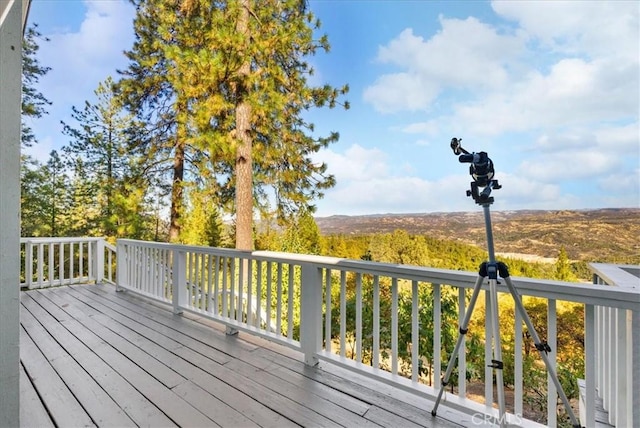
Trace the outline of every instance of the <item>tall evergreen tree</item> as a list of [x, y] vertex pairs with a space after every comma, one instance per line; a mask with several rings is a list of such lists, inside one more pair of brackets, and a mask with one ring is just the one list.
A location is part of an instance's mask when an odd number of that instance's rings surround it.
[[44, 198], [41, 189], [42, 182], [44, 181], [42, 171], [42, 165], [35, 160], [30, 158], [23, 158], [21, 164], [21, 236], [26, 237], [41, 236], [41, 230], [42, 226], [45, 222], [42, 216], [42, 212], [41, 208]]
[[66, 225], [67, 224], [66, 217], [68, 210], [65, 197], [68, 187], [68, 179], [65, 166], [57, 151], [53, 150], [50, 154], [49, 160], [42, 169], [42, 186], [40, 190], [44, 197], [40, 209], [44, 216], [44, 220], [43, 225], [46, 225], [46, 235], [51, 236], [64, 236], [67, 230]]
[[[35, 55], [39, 49], [38, 39], [48, 41], [38, 30], [36, 23], [27, 29], [23, 40], [22, 73], [22, 122], [21, 143], [23, 148], [32, 146], [37, 140], [29, 124], [30, 120], [39, 118], [47, 113], [46, 109], [51, 103], [42, 93], [37, 90], [36, 86], [40, 78], [50, 71], [49, 67], [42, 66]], [[26, 155], [21, 155], [21, 236], [41, 236], [47, 232], [43, 229], [43, 225], [48, 224], [42, 216], [41, 205], [46, 198], [41, 191], [41, 186], [43, 182], [43, 165]]]
[[100, 232], [108, 237], [137, 235], [141, 225], [135, 226], [140, 220], [135, 218], [143, 215], [146, 193], [148, 189], [147, 183], [141, 176], [145, 166], [141, 164], [138, 142], [140, 138], [136, 123], [131, 116], [125, 113], [116, 95], [114, 81], [110, 77], [98, 85], [95, 93], [97, 101], [93, 103], [86, 101], [83, 110], [73, 107], [72, 115], [78, 126], [64, 124], [63, 132], [72, 138], [65, 150], [71, 158], [82, 157], [84, 172], [94, 182], [98, 205], [100, 209]]
[[21, 236], [64, 236], [67, 232], [67, 214], [69, 206], [66, 194], [68, 190], [69, 182], [64, 163], [55, 150], [50, 153], [48, 161], [44, 165], [30, 158], [24, 158], [21, 167], [21, 185], [22, 189], [21, 202]]
[[176, 91], [174, 85], [176, 70], [166, 58], [165, 50], [174, 48], [178, 44], [177, 23], [179, 17], [177, 1], [165, 2], [168, 9], [159, 2], [140, 0], [131, 0], [137, 11], [134, 23], [135, 41], [131, 50], [124, 53], [130, 61], [129, 67], [119, 72], [124, 76], [119, 83], [122, 98], [126, 106], [147, 125], [151, 138], [147, 139], [149, 150], [147, 152], [156, 156], [158, 164], [164, 164], [170, 175], [170, 213], [169, 240], [175, 242], [179, 240], [180, 230], [180, 218], [184, 210], [183, 193], [185, 172], [185, 163], [188, 156], [186, 117], [187, 96]]
[[188, 203], [184, 214], [182, 218], [182, 224], [180, 241], [187, 244], [196, 245], [212, 246], [213, 247], [228, 246], [224, 234], [222, 222], [219, 211], [216, 207], [216, 197], [205, 185], [199, 188], [195, 186], [189, 186], [187, 194]]
[[[330, 86], [311, 87], [306, 80], [314, 72], [305, 59], [320, 49], [329, 50], [327, 39], [314, 40], [314, 32], [320, 25], [302, 0], [233, 0], [217, 2], [202, 0], [137, 0], [136, 42], [129, 56], [131, 63], [123, 83], [127, 97], [152, 110], [171, 106], [168, 116], [174, 119], [175, 153], [183, 152], [183, 160], [175, 165], [174, 185], [183, 183], [185, 153], [199, 159], [197, 174], [209, 174], [218, 180], [219, 204], [230, 207], [236, 215], [236, 248], [252, 249], [254, 203], [264, 206], [273, 194], [279, 217], [285, 220], [300, 209], [314, 210], [313, 201], [322, 196], [322, 191], [334, 184], [334, 178], [326, 174], [326, 165], [312, 162], [311, 155], [339, 138], [336, 132], [325, 138], [313, 138], [313, 125], [302, 118], [302, 113], [312, 107], [335, 107], [348, 88], [337, 89]], [[173, 191], [172, 205], [181, 203], [182, 194]]]
[[90, 175], [81, 156], [76, 156], [70, 163], [70, 181], [67, 196], [69, 209], [68, 216], [69, 223], [68, 236], [98, 236], [102, 233], [99, 226], [100, 220], [100, 212], [97, 200], [97, 185], [94, 179]]

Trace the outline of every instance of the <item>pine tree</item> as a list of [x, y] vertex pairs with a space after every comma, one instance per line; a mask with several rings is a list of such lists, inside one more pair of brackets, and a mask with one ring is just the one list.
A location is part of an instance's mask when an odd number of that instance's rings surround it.
[[97, 201], [97, 186], [95, 181], [91, 178], [89, 173], [86, 168], [82, 157], [77, 156], [70, 161], [70, 182], [67, 194], [67, 201], [69, 207], [68, 218], [69, 223], [68, 236], [99, 236], [101, 233], [99, 225], [100, 221], [100, 213]]
[[555, 265], [555, 279], [563, 281], [575, 281], [575, 275], [572, 273], [570, 263], [565, 247], [561, 246]]
[[23, 158], [21, 165], [21, 236], [26, 237], [41, 236], [41, 226], [45, 223], [43, 218], [41, 208], [44, 198], [41, 190], [41, 186], [44, 180], [42, 173], [42, 165], [32, 158]]
[[160, 170], [170, 172], [170, 210], [169, 241], [178, 242], [181, 229], [180, 219], [184, 209], [183, 193], [185, 172], [185, 162], [189, 155], [186, 139], [189, 133], [185, 124], [187, 97], [175, 91], [173, 84], [175, 69], [166, 58], [165, 50], [173, 48], [177, 43], [173, 38], [178, 37], [178, 33], [171, 34], [176, 29], [175, 22], [178, 18], [176, 1], [161, 2], [141, 0], [131, 0], [138, 10], [134, 21], [135, 41], [131, 50], [124, 53], [130, 61], [128, 69], [119, 71], [124, 76], [118, 83], [121, 98], [126, 106], [147, 126], [150, 137], [147, 142], [149, 156], [156, 156], [156, 165], [167, 165]]
[[213, 3], [203, 0], [135, 0], [138, 12], [135, 24], [137, 37], [133, 49], [127, 54], [131, 61], [129, 69], [124, 72], [123, 90], [130, 105], [167, 113], [153, 115], [157, 119], [170, 117], [175, 157], [172, 199], [172, 221], [178, 228], [186, 161], [191, 156], [195, 161], [189, 171], [218, 179], [219, 205], [231, 208], [236, 215], [236, 248], [252, 249], [254, 203], [265, 206], [270, 195], [274, 195], [279, 218], [287, 220], [300, 209], [314, 210], [313, 201], [322, 196], [322, 191], [335, 183], [334, 178], [326, 174], [326, 165], [313, 163], [310, 156], [338, 138], [337, 132], [326, 138], [313, 138], [314, 126], [302, 119], [302, 113], [312, 107], [335, 107], [347, 88], [335, 89], [330, 86], [310, 87], [306, 79], [314, 72], [305, 59], [320, 49], [329, 50], [327, 39], [314, 40], [313, 35], [319, 24], [302, 0], [232, 0]]
[[36, 85], [41, 77], [47, 74], [52, 69], [41, 65], [36, 56], [39, 49], [37, 39], [48, 41], [49, 39], [43, 38], [38, 29], [37, 24], [34, 24], [27, 29], [23, 42], [22, 71], [22, 129], [21, 140], [23, 147], [28, 147], [37, 142], [34, 134], [31, 128], [27, 123], [27, 118], [38, 118], [47, 113], [46, 109], [51, 103], [43, 94], [36, 89]]
[[50, 153], [48, 161], [44, 165], [32, 159], [24, 158], [21, 167], [21, 236], [64, 236], [67, 232], [68, 225], [67, 214], [69, 207], [66, 195], [69, 187], [69, 181], [64, 163], [55, 150]]
[[[23, 40], [22, 73], [22, 122], [21, 141], [22, 147], [29, 147], [38, 142], [28, 122], [32, 119], [38, 119], [47, 113], [46, 109], [51, 103], [43, 94], [36, 89], [36, 85], [41, 77], [47, 74], [50, 68], [41, 65], [36, 56], [39, 49], [38, 39], [49, 41], [38, 31], [37, 24], [33, 24], [27, 30]], [[48, 224], [42, 216], [41, 205], [45, 199], [40, 187], [43, 181], [42, 170], [43, 166], [31, 157], [22, 154], [21, 159], [21, 236], [40, 236], [47, 233], [42, 229], [43, 225]]]
[[188, 204], [182, 219], [182, 225], [180, 238], [180, 242], [192, 245], [200, 245], [216, 247], [224, 245], [223, 228], [219, 212], [215, 206], [216, 195], [212, 195], [206, 187], [202, 188], [197, 188], [194, 186], [188, 189], [187, 196]]
[[110, 237], [120, 236], [139, 237], [142, 226], [141, 222], [143, 213], [148, 185], [141, 172], [144, 168], [140, 163], [140, 148], [137, 144], [139, 131], [132, 117], [124, 112], [115, 93], [115, 85], [110, 77], [98, 85], [95, 93], [97, 101], [93, 103], [86, 101], [83, 110], [73, 107], [72, 116], [79, 125], [75, 127], [64, 123], [63, 132], [72, 138], [65, 150], [70, 157], [80, 156], [83, 161], [83, 168], [89, 179], [94, 181], [98, 205], [100, 210], [100, 233]]
[[319, 229], [311, 213], [307, 211], [303, 211], [297, 215], [296, 219], [289, 226], [283, 235], [283, 240], [280, 251], [299, 253], [302, 254], [320, 254], [321, 250], [321, 239]]
[[46, 164], [42, 169], [42, 182], [40, 190], [43, 196], [40, 210], [43, 215], [43, 223], [46, 236], [64, 236], [66, 233], [66, 214], [68, 210], [65, 197], [68, 187], [68, 178], [66, 174], [65, 166], [57, 151], [53, 150]]

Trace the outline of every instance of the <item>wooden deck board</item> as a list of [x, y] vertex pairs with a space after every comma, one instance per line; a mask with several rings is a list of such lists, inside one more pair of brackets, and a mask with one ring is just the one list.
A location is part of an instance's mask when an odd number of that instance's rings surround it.
[[93, 426], [94, 424], [63, 380], [49, 363], [30, 337], [21, 330], [21, 360], [25, 370], [42, 399], [54, 423], [59, 426]]
[[[69, 332], [31, 298], [31, 295], [35, 295], [39, 292], [31, 292], [22, 298], [23, 314], [26, 309], [33, 314], [47, 331], [64, 349], [70, 356], [80, 364], [112, 399], [117, 402], [120, 407], [139, 426], [172, 426], [171, 420], [149, 400], [137, 390], [122, 376], [106, 362], [94, 353], [94, 349], [87, 347]], [[43, 399], [48, 406], [50, 400]], [[31, 371], [25, 365], [26, 371]]]
[[34, 341], [67, 386], [73, 391], [75, 396], [97, 425], [123, 426], [121, 427], [135, 426], [134, 422], [129, 418], [102, 388], [60, 345], [35, 319], [32, 314], [27, 311], [22, 312], [22, 321], [24, 326], [28, 326], [28, 330], [22, 330]]
[[20, 414], [20, 418], [22, 426], [27, 427], [52, 428], [55, 426], [41, 400], [34, 386], [28, 377], [22, 365], [20, 365], [20, 395], [21, 401]]
[[[91, 285], [22, 292], [22, 363], [21, 410], [23, 426], [159, 426], [284, 427], [288, 426], [461, 427], [441, 417], [433, 418], [425, 407], [427, 402], [415, 396], [391, 394], [389, 385], [379, 385], [372, 379], [360, 379], [323, 366], [312, 368], [305, 366], [300, 353], [247, 335], [226, 336], [222, 326], [191, 314], [174, 315], [169, 306], [127, 293], [116, 293], [113, 286]], [[465, 418], [454, 414], [451, 420], [460, 421]]]

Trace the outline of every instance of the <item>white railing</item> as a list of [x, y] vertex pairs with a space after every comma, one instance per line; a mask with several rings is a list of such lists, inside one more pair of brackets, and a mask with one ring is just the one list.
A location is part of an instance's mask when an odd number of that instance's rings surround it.
[[41, 238], [20, 238], [21, 264], [21, 287], [32, 288], [43, 288], [55, 286], [95, 282], [106, 282], [116, 284], [114, 279], [116, 256], [115, 247], [101, 238], [66, 238], [45, 237]]
[[[386, 264], [326, 257], [258, 251], [246, 252], [226, 249], [119, 240], [117, 244], [118, 265], [116, 286], [173, 304], [174, 312], [190, 311], [226, 324], [229, 333], [240, 330], [264, 337], [303, 352], [307, 365], [325, 360], [432, 399], [439, 389], [444, 359], [453, 347], [451, 338], [446, 339], [443, 322], [462, 322], [469, 292], [478, 277], [475, 273]], [[547, 331], [539, 333], [553, 349], [549, 356], [554, 365], [557, 334], [557, 302], [566, 301], [585, 305], [585, 381], [587, 391], [581, 411], [583, 426], [595, 426], [596, 385], [610, 385], [615, 374], [622, 376], [623, 371], [612, 372], [619, 356], [608, 351], [609, 359], [597, 357], [594, 349], [610, 338], [612, 330], [621, 335], [622, 314], [633, 317], [636, 327], [640, 304], [639, 290], [619, 287], [512, 278], [521, 296], [532, 296], [547, 300]], [[512, 356], [514, 363], [514, 398], [510, 420], [529, 425], [536, 424], [523, 418], [523, 330], [521, 318], [516, 314], [514, 323], [515, 351]], [[487, 415], [497, 419], [498, 410], [466, 398], [467, 384], [466, 376], [458, 376], [456, 393], [447, 393], [446, 404], [473, 415]], [[556, 426], [558, 399], [553, 382], [548, 379], [547, 425]], [[624, 366], [638, 370], [637, 331], [624, 330], [626, 335], [632, 335], [636, 345], [624, 348]], [[615, 405], [622, 408], [632, 402], [638, 410], [637, 375], [634, 381], [626, 384], [625, 401], [617, 400]], [[492, 358], [490, 317], [485, 317], [485, 361]], [[445, 319], [444, 304], [450, 304], [452, 295], [459, 315], [455, 321]], [[466, 350], [464, 345], [458, 357], [458, 373], [467, 373]], [[493, 403], [493, 382], [485, 382], [485, 403]], [[411, 304], [410, 319], [400, 319], [399, 304]], [[638, 422], [637, 415], [628, 412], [616, 422], [626, 421]], [[427, 323], [432, 325], [432, 337], [425, 337], [422, 329]], [[492, 379], [491, 368], [485, 368], [485, 379]], [[599, 312], [615, 314], [608, 318], [596, 317]], [[508, 289], [499, 285], [499, 293], [506, 293]], [[425, 306], [430, 308], [430, 316], [425, 317]], [[433, 385], [426, 386], [425, 376]], [[490, 299], [486, 298], [485, 305], [490, 306]]]
[[[640, 309], [637, 305], [631, 308], [610, 306], [598, 304], [586, 306], [586, 322], [596, 331], [591, 341], [585, 343], [585, 351], [587, 358], [587, 369], [592, 371], [586, 373], [584, 401], [594, 400], [596, 392], [601, 399], [604, 410], [608, 413], [608, 422], [613, 425], [623, 427], [640, 425]], [[613, 289], [624, 290], [636, 296], [640, 294], [640, 266], [601, 264], [592, 264], [594, 284], [605, 284]], [[588, 406], [580, 411], [587, 419], [591, 420], [596, 416], [587, 412], [594, 412]], [[585, 407], [581, 400], [581, 406]]]

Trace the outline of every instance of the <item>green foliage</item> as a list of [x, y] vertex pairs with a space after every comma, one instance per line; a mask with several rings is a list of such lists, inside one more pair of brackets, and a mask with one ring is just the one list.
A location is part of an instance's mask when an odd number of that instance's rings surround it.
[[172, 205], [171, 216], [172, 229], [179, 230], [183, 203], [183, 181], [190, 181], [189, 173], [217, 182], [215, 187], [220, 205], [236, 214], [236, 234], [245, 237], [251, 235], [252, 202], [262, 208], [271, 195], [275, 196], [277, 216], [285, 220], [300, 210], [313, 209], [312, 202], [336, 181], [326, 173], [326, 165], [313, 162], [310, 156], [338, 139], [337, 132], [324, 137], [313, 137], [313, 125], [302, 118], [303, 112], [313, 107], [335, 107], [347, 88], [334, 88], [329, 85], [310, 86], [307, 78], [314, 72], [306, 60], [318, 50], [329, 50], [325, 37], [315, 41], [314, 33], [320, 25], [300, 0], [253, 0], [212, 2], [201, 0], [135, 0], [137, 14], [134, 24], [136, 40], [131, 50], [126, 53], [131, 62], [120, 84], [126, 104], [139, 116], [146, 114], [146, 121], [164, 129], [169, 137], [152, 142], [163, 153], [173, 153]]
[[[120, 103], [113, 80], [109, 77], [99, 85], [95, 92], [97, 102], [93, 103], [86, 101], [82, 111], [74, 106], [72, 115], [76, 125], [64, 124], [63, 132], [71, 138], [69, 143], [64, 149], [71, 164], [77, 167], [82, 164], [82, 179], [90, 182], [93, 201], [99, 208], [96, 233], [111, 238], [122, 236], [133, 238], [142, 238], [150, 235], [144, 232], [149, 229], [148, 198], [150, 179], [144, 172], [145, 155], [136, 144], [137, 136], [141, 131], [131, 115], [127, 114]], [[75, 204], [73, 208], [84, 209], [79, 205]], [[86, 184], [78, 183], [86, 188]]]
[[[441, 240], [421, 235], [411, 235], [402, 230], [392, 233], [361, 236], [333, 235], [322, 237], [322, 251], [324, 255], [345, 257], [391, 263], [411, 264], [442, 268], [476, 271], [481, 262], [486, 261], [486, 250], [454, 241]], [[571, 398], [577, 397], [577, 378], [584, 376], [583, 319], [583, 305], [566, 302], [557, 302], [557, 347], [558, 373], [565, 392]], [[547, 379], [546, 370], [529, 332], [523, 327], [523, 347], [522, 351], [525, 395], [525, 406], [546, 413], [546, 395]], [[431, 372], [433, 361], [433, 289], [429, 283], [418, 285], [420, 372], [422, 379], [430, 381], [441, 374]], [[466, 339], [466, 378], [472, 382], [484, 382], [485, 367], [484, 352], [484, 324], [486, 317], [483, 294], [477, 302]], [[401, 372], [409, 375], [411, 368], [411, 331], [413, 299], [417, 298], [411, 295], [411, 282], [400, 283], [398, 293], [398, 352]], [[515, 306], [510, 295], [501, 295], [499, 305], [500, 311], [499, 318], [505, 368], [503, 372], [505, 385], [514, 385], [515, 330], [513, 325]], [[442, 368], [446, 367], [458, 335], [458, 290], [442, 287], [441, 295], [442, 315]], [[373, 360], [372, 335], [373, 313], [372, 279], [367, 275], [361, 275], [361, 286], [363, 338], [362, 342], [363, 362], [370, 364]], [[347, 356], [355, 358], [355, 330], [357, 287], [357, 276], [348, 273], [345, 277], [346, 307], [346, 337]], [[381, 361], [385, 362], [390, 350], [391, 285], [380, 279], [380, 333]], [[505, 259], [512, 275], [538, 278], [557, 279], [557, 264], [534, 263], [513, 259]], [[547, 303], [545, 299], [525, 298], [525, 307], [539, 336], [545, 340], [547, 321]], [[340, 342], [340, 308], [335, 305], [331, 311], [334, 341]], [[340, 278], [335, 275], [332, 279], [332, 302], [338, 302], [340, 294]], [[451, 381], [455, 386], [459, 374], [454, 370]], [[468, 305], [471, 290], [467, 290], [466, 300]]]
[[280, 251], [290, 252], [304, 254], [320, 254], [321, 245], [320, 242], [320, 231], [313, 217], [309, 211], [305, 210], [298, 214], [283, 233], [281, 242]]
[[46, 109], [51, 103], [45, 96], [36, 89], [36, 85], [41, 77], [46, 75], [51, 69], [50, 67], [42, 66], [37, 58], [37, 53], [39, 49], [38, 39], [45, 41], [50, 41], [46, 38], [43, 38], [41, 33], [39, 32], [37, 24], [34, 24], [27, 28], [23, 41], [22, 52], [22, 125], [21, 142], [23, 147], [28, 147], [37, 142], [32, 130], [28, 123], [28, 119], [36, 119], [47, 113]]
[[366, 256], [367, 260], [372, 260], [372, 256], [370, 253], [369, 249], [371, 237], [362, 235], [355, 236], [335, 235], [330, 235], [326, 236], [321, 236], [321, 254], [335, 257], [339, 257], [353, 259], [362, 259], [363, 256]]
[[428, 265], [429, 259], [428, 248], [424, 237], [420, 236], [410, 235], [404, 230], [397, 230], [391, 234], [376, 235], [376, 239], [370, 241], [369, 250], [373, 261], [411, 265]]
[[76, 157], [71, 166], [70, 164], [70, 185], [66, 197], [69, 202], [69, 227], [64, 235], [69, 236], [95, 236], [99, 235], [100, 209], [96, 196], [97, 192], [95, 181], [91, 179], [84, 162], [81, 157]]
[[555, 266], [555, 278], [559, 280], [566, 281], [575, 281], [576, 278], [572, 271], [568, 256], [564, 246], [561, 246]]
[[218, 205], [214, 195], [204, 189], [191, 188], [187, 193], [188, 203], [185, 214], [181, 218], [182, 223], [180, 241], [185, 244], [218, 247], [228, 247], [230, 243], [226, 237], [220, 214], [218, 209]]

